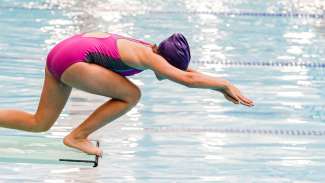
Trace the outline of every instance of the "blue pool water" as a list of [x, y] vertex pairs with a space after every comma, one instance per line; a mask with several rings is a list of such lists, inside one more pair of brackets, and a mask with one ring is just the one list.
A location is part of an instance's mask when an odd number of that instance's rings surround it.
[[[98, 168], [93, 168], [75, 165], [4, 162], [0, 163], [0, 182], [257, 182], [324, 182], [325, 155], [325, 65], [325, 1], [290, 0], [281, 2], [273, 1], [223, 0], [219, 1], [207, 0], [174, 0], [162, 1], [116, 0], [110, 1], [96, 0], [0, 0], [0, 108], [15, 108], [33, 112], [36, 109], [42, 86], [46, 54], [52, 46], [60, 40], [77, 32], [104, 31], [119, 33], [158, 43], [173, 32], [183, 32], [188, 38], [192, 52], [192, 62], [191, 67], [229, 80], [238, 86], [244, 93], [255, 101], [256, 105], [253, 109], [234, 105], [226, 101], [219, 93], [201, 89], [190, 89], [168, 81], [158, 82], [150, 70], [131, 78], [142, 90], [142, 98], [139, 104], [126, 115], [96, 132], [92, 137], [101, 141], [104, 155]], [[11, 135], [16, 137], [35, 136], [49, 139], [62, 138], [81, 122], [99, 105], [108, 99], [74, 90], [64, 111], [55, 125], [47, 132], [36, 134], [0, 128], [0, 135]], [[24, 153], [23, 148], [17, 146], [4, 152], [17, 151]], [[43, 146], [45, 153], [52, 147]], [[2, 153], [7, 147], [0, 147]]]

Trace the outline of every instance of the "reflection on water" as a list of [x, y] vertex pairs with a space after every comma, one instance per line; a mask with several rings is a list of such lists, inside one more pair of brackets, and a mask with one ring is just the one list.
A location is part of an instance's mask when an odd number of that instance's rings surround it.
[[[47, 165], [33, 165], [33, 171], [26, 165], [0, 164], [0, 175], [8, 183], [28, 178], [39, 181], [46, 178], [46, 182], [73, 180], [79, 182], [99, 181], [144, 182], [177, 181], [182, 182], [225, 181], [235, 182], [266, 181], [276, 182], [302, 180], [316, 182], [323, 179], [324, 144], [321, 137], [313, 136], [271, 136], [255, 134], [232, 134], [208, 132], [187, 132], [154, 133], [147, 131], [135, 132], [129, 129], [147, 127], [210, 128], [217, 127], [228, 128], [311, 129], [323, 129], [325, 116], [325, 96], [324, 69], [320, 67], [246, 67], [208, 64], [191, 65], [191, 67], [228, 79], [237, 85], [246, 94], [255, 100], [256, 106], [250, 109], [229, 103], [218, 93], [212, 91], [187, 88], [168, 81], [156, 81], [153, 73], [149, 70], [130, 79], [142, 89], [142, 98], [139, 104], [126, 115], [96, 132], [91, 138], [101, 138], [101, 146], [105, 153], [97, 169]], [[5, 27], [0, 34], [1, 71], [0, 78], [0, 108], [18, 108], [31, 111], [36, 109], [42, 85], [44, 62], [48, 50], [60, 40], [77, 32], [102, 31], [119, 33], [158, 43], [173, 32], [182, 32], [188, 37], [194, 61], [215, 60], [250, 60], [258, 62], [268, 62], [325, 63], [324, 32], [324, 19], [292, 18], [285, 17], [231, 16], [218, 16], [210, 14], [197, 14], [185, 13], [192, 11], [247, 12], [288, 12], [318, 14], [324, 13], [324, 1], [299, 0], [275, 2], [255, 1], [212, 1], [208, 0], [198, 1], [191, 0], [181, 1], [172, 0], [164, 1], [131, 1], [121, 0], [106, 1], [82, 0], [6, 1], [2, 0], [0, 6], [0, 26]], [[75, 90], [63, 114], [51, 130], [41, 135], [48, 137], [62, 137], [67, 134], [108, 98], [96, 96]], [[180, 13], [170, 14], [150, 12], [144, 10], [177, 11]], [[24, 133], [0, 128], [1, 132], [19, 135]]]

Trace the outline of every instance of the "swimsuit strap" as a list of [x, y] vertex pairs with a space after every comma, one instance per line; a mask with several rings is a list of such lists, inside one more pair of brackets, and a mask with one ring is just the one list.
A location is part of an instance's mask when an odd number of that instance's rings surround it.
[[115, 38], [118, 39], [124, 39], [135, 42], [140, 43], [147, 46], [152, 46], [152, 44], [151, 43], [136, 39], [129, 37], [124, 36], [116, 34], [111, 34], [117, 37]]

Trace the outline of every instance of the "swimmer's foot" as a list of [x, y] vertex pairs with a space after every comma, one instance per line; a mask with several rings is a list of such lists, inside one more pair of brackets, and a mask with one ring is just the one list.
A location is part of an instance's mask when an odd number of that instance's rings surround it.
[[82, 138], [77, 138], [70, 134], [64, 138], [63, 142], [66, 146], [74, 148], [79, 150], [88, 154], [102, 156], [103, 151], [91, 143], [88, 139]]

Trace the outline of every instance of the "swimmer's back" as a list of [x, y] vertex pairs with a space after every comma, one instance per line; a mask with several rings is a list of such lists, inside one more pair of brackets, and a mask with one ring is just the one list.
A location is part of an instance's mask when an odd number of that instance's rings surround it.
[[[52, 49], [48, 55], [47, 60], [47, 67], [56, 78], [59, 79], [64, 71], [70, 66], [78, 62], [86, 62], [100, 65], [117, 73], [123, 76], [127, 76], [135, 74], [141, 72], [143, 68], [137, 68], [136, 50], [141, 47], [150, 45], [149, 43], [134, 39], [114, 34], [107, 33], [106, 35], [92, 35], [88, 33], [86, 34], [78, 34], [68, 38], [62, 41], [56, 45]], [[119, 52], [123, 49], [127, 49], [128, 55], [122, 50], [122, 54], [126, 60], [122, 59]], [[117, 44], [122, 47], [123, 48], [118, 48]], [[128, 59], [132, 59], [133, 63]]]

